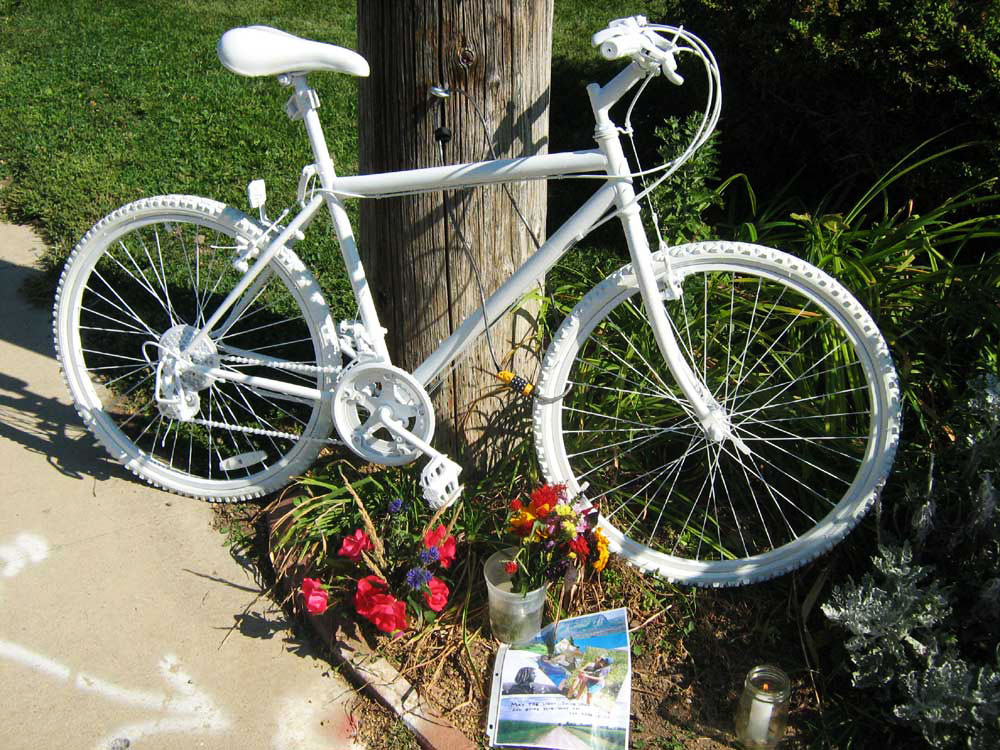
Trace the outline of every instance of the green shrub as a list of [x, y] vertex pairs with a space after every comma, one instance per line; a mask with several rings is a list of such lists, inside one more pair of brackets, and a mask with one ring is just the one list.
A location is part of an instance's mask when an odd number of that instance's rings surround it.
[[949, 415], [955, 442], [938, 456], [927, 454], [927, 480], [912, 488], [901, 535], [888, 528], [883, 532], [893, 540], [873, 560], [876, 572], [837, 587], [822, 609], [828, 618], [852, 633], [845, 645], [852, 666], [851, 675], [854, 686], [871, 689], [886, 718], [917, 729], [934, 748], [996, 748], [1000, 743], [1000, 528], [995, 479], [1000, 471], [1000, 378], [986, 375], [971, 382], [968, 398]]
[[[918, 208], [910, 201], [892, 197], [904, 179], [918, 180], [961, 148], [928, 153], [926, 143], [903, 158], [854, 199], [835, 189], [809, 204], [796, 197], [761, 203], [747, 181], [728, 181], [744, 193], [725, 195], [729, 218], [716, 226], [722, 235], [781, 248], [827, 270], [852, 291], [872, 313], [896, 360], [904, 403], [902, 446], [875, 517], [882, 546], [867, 572], [837, 587], [822, 609], [836, 626], [835, 639], [847, 630], [846, 653], [852, 683], [865, 694], [830, 697], [851, 714], [851, 723], [865, 718], [870, 729], [888, 732], [901, 725], [921, 734], [935, 747], [995, 747], [1000, 736], [1000, 664], [1000, 515], [996, 510], [996, 477], [1000, 476], [1000, 380], [996, 377], [1000, 342], [1000, 255], [996, 251], [1000, 211], [994, 180], [960, 189], [938, 204]], [[841, 545], [853, 559], [871, 536], [857, 533]], [[831, 691], [838, 691], [836, 660], [828, 669]]]
[[960, 140], [981, 139], [988, 143], [988, 153], [938, 162], [933, 181], [910, 182], [911, 189], [936, 201], [956, 190], [956, 185], [997, 174], [1000, 157], [1000, 8], [995, 2], [954, 2], [950, 0], [917, 0], [905, 3], [882, 0], [833, 0], [826, 2], [787, 0], [647, 0], [645, 11], [650, 17], [684, 25], [705, 39], [716, 53], [722, 70], [725, 95], [724, 126], [728, 132], [725, 171], [748, 171], [756, 184], [769, 192], [784, 183], [795, 168], [805, 171], [807, 185], [817, 185], [820, 194], [829, 188], [829, 175], [879, 174], [915, 143], [952, 128], [961, 128]]
[[[670, 245], [709, 239], [716, 235], [706, 218], [710, 211], [723, 205], [722, 189], [718, 184], [720, 132], [716, 131], [688, 162], [661, 184], [651, 195], [663, 237]], [[659, 154], [664, 162], [676, 157], [692, 140], [703, 118], [702, 113], [693, 113], [686, 118], [667, 117], [663, 125], [654, 131], [660, 143]]]

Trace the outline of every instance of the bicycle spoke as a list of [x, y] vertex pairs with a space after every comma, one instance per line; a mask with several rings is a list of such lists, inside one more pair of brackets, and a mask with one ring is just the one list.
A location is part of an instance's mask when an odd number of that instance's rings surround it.
[[[653, 372], [650, 363], [660, 361], [659, 346], [641, 309], [638, 288], [620, 289], [631, 282], [626, 268], [611, 285], [592, 291], [573, 313], [574, 330], [560, 339], [549, 372], [564, 373], [545, 385], [553, 393], [565, 388], [573, 397], [550, 407], [540, 406], [547, 440], [556, 429], [555, 456], [544, 455], [557, 472], [587, 486], [587, 497], [603, 502], [607, 524], [633, 542], [624, 549], [646, 568], [653, 567], [683, 580], [741, 582], [769, 576], [814, 556], [808, 548], [843, 535], [851, 524], [833, 525], [830, 512], [845, 505], [861, 512], [866, 504], [862, 488], [870, 485], [876, 419], [886, 420], [872, 402], [885, 383], [871, 377], [874, 337], [859, 323], [865, 314], [830, 281], [819, 283], [815, 272], [804, 275], [802, 262], [755, 245], [716, 251], [722, 243], [705, 243], [703, 253], [695, 244], [674, 255], [676, 294], [662, 294], [669, 329], [695, 381], [704, 388], [709, 419], [697, 418], [665, 364]], [[782, 548], [801, 550], [781, 559], [769, 554]], [[745, 569], [729, 565], [740, 558], [756, 560]], [[825, 534], [805, 534], [826, 524]], [[573, 357], [571, 367], [556, 357]]]

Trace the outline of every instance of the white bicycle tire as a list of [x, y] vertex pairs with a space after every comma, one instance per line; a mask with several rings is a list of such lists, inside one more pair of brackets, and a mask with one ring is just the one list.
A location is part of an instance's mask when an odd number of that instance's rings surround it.
[[[831, 548], [853, 529], [876, 498], [890, 470], [900, 431], [900, 403], [897, 379], [889, 351], [872, 318], [843, 286], [824, 272], [799, 259], [778, 250], [744, 243], [718, 241], [689, 244], [653, 255], [666, 307], [686, 310], [684, 301], [670, 302], [663, 280], [669, 265], [685, 286], [685, 294], [702, 278], [704, 289], [702, 296], [707, 304], [711, 288], [709, 278], [729, 279], [732, 313], [750, 304], [734, 291], [750, 279], [757, 279], [757, 298], [752, 301], [755, 311], [763, 290], [788, 289], [788, 303], [779, 294], [772, 309], [786, 314], [783, 308], [798, 302], [798, 297], [809, 302], [800, 308], [791, 307], [789, 328], [810, 325], [816, 327], [805, 341], [810, 342], [821, 331], [838, 339], [833, 354], [846, 360], [843, 377], [864, 378], [864, 387], [855, 387], [852, 394], [835, 396], [869, 404], [869, 416], [848, 412], [825, 415], [787, 417], [781, 427], [756, 418], [762, 410], [777, 408], [776, 398], [771, 398], [771, 405], [744, 412], [750, 415], [737, 427], [734, 422], [743, 417], [733, 412], [733, 433], [746, 438], [745, 445], [757, 438], [753, 462], [738, 458], [742, 454], [727, 441], [715, 445], [715, 458], [708, 457], [708, 478], [726, 487], [713, 494], [711, 513], [707, 496], [701, 530], [687, 528], [701, 497], [701, 489], [690, 504], [684, 528], [677, 532], [670, 551], [652, 548], [657, 527], [644, 542], [630, 537], [602, 510], [599, 523], [611, 542], [611, 547], [640, 568], [679, 583], [706, 586], [741, 585], [771, 578], [798, 568]], [[585, 386], [573, 378], [589, 369], [600, 374], [604, 366], [596, 360], [605, 355], [613, 361], [612, 354], [601, 351], [595, 358], [589, 352], [608, 345], [598, 340], [609, 331], [618, 331], [617, 324], [607, 322], [619, 310], [623, 319], [641, 318], [647, 329], [646, 315], [630, 302], [639, 298], [630, 265], [624, 267], [591, 290], [570, 312], [555, 335], [544, 358], [534, 409], [536, 448], [544, 476], [549, 482], [566, 483], [572, 493], [583, 491], [584, 496], [608, 498], [624, 484], [595, 487], [594, 477], [618, 471], [615, 482], [623, 482], [626, 476], [623, 444], [642, 446], [644, 455], [652, 452], [658, 442], [689, 440], [682, 457], [656, 466], [657, 473], [650, 486], [664, 476], [656, 490], [665, 488], [668, 472], [675, 474], [668, 492], [688, 480], [682, 477], [684, 463], [692, 456], [712, 453], [707, 439], [697, 448], [697, 430], [682, 431], [679, 420], [690, 419], [690, 415], [678, 417], [678, 426], [643, 426], [650, 434], [638, 440], [629, 436], [639, 434], [638, 421], [623, 418], [620, 411], [610, 415], [594, 413], [593, 407], [581, 408], [571, 405]], [[765, 471], [788, 484], [792, 473], [774, 465], [773, 457], [764, 458], [774, 444], [791, 439], [789, 428], [797, 418], [804, 428], [828, 419], [838, 426], [857, 423], [857, 435], [809, 436], [807, 446], [814, 444], [813, 452], [832, 451], [828, 446], [848, 442], [849, 448], [839, 448], [830, 466], [841, 464], [852, 469], [857, 461], [857, 472], [841, 496], [823, 517], [790, 522], [785, 517], [783, 505], [793, 512], [781, 489], [776, 496], [757, 499], [754, 485], [766, 486], [761, 480]], [[714, 338], [717, 325], [709, 332], [710, 315], [702, 315], [705, 333], [688, 331], [689, 349], [698, 351], [695, 369], [704, 369], [706, 381], [714, 377], [721, 383], [735, 382], [734, 362], [717, 368], [720, 357], [709, 358], [709, 350], [724, 349]], [[717, 542], [718, 559], [691, 559], [676, 553], [684, 535], [697, 537], [697, 550], [708, 543], [705, 529], [719, 528], [720, 539], [723, 533], [721, 518], [730, 514], [744, 548], [736, 555], [723, 542]], [[637, 371], [652, 363], [636, 358], [642, 363], [634, 374], [618, 363], [606, 366], [610, 372], [617, 368], [641, 385], [631, 385], [617, 396], [607, 396], [607, 374], [594, 375], [591, 386], [599, 398], [640, 401], [635, 393], [648, 388], [656, 393], [647, 401], [663, 401], [672, 379], [667, 371], [666, 381], [653, 374], [648, 386]], [[733, 497], [738, 490], [753, 498], [769, 549], [753, 550], [746, 544], [750, 523], [744, 531]], [[795, 537], [779, 544], [773, 540], [764, 515], [773, 513], [763, 501], [771, 500]], [[604, 449], [611, 457], [606, 464], [599, 464], [601, 447], [592, 448], [583, 440], [595, 430], [576, 429], [576, 425], [593, 425], [608, 444]], [[803, 344], [761, 378], [766, 381], [808, 353]], [[783, 407], [805, 414], [809, 396], [789, 400]], [[823, 378], [832, 379], [840, 376], [825, 371], [830, 366], [823, 364], [824, 370], [802, 375], [801, 382]], [[778, 392], [778, 385], [763, 385], [743, 399], [763, 399], [770, 388]], [[821, 476], [826, 466], [807, 465], [807, 473], [820, 476], [826, 484], [833, 485], [835, 480]], [[741, 323], [729, 321], [728, 347], [740, 342], [733, 334]], [[744, 491], [733, 481], [726, 483], [725, 476], [738, 477], [741, 470], [748, 489]], [[781, 447], [789, 464], [807, 459]], [[657, 525], [669, 514], [665, 500], [658, 507]], [[632, 526], [648, 520], [639, 517], [650, 508], [648, 500], [645, 510], [630, 517]], [[747, 344], [741, 356], [748, 358], [753, 322], [747, 327]], [[778, 358], [777, 339], [758, 361], [760, 365], [771, 350]], [[841, 348], [857, 352], [857, 362], [851, 362], [848, 354], [841, 354]], [[751, 380], [739, 369], [740, 385]], [[821, 491], [807, 486], [800, 491], [804, 494]], [[792, 525], [801, 523], [810, 525], [799, 532]], [[681, 405], [671, 401], [673, 411], [683, 412]], [[729, 399], [728, 385], [717, 390]], [[772, 327], [760, 314], [760, 326]], [[670, 392], [674, 398], [679, 391], [674, 384]], [[705, 345], [697, 350], [699, 334]], [[618, 505], [619, 510], [627, 506], [627, 499]], [[732, 404], [738, 397], [733, 386]], [[765, 438], [754, 436], [767, 430]], [[682, 497], [688, 498], [694, 495], [692, 490]], [[643, 479], [627, 481], [638, 485]], [[658, 415], [667, 412], [661, 405]], [[788, 381], [794, 385], [800, 378]], [[730, 347], [729, 354], [739, 349]], [[753, 352], [759, 355], [760, 345]]]
[[[257, 239], [263, 227], [242, 213], [214, 200], [194, 196], [168, 195], [137, 200], [109, 214], [88, 231], [69, 257], [59, 283], [54, 310], [54, 340], [63, 375], [81, 418], [108, 452], [134, 474], [159, 488], [212, 501], [236, 502], [258, 497], [280, 489], [312, 464], [332, 430], [330, 395], [335, 372], [340, 366], [339, 342], [319, 285], [292, 250], [281, 249], [270, 265], [285, 291], [300, 311], [302, 324], [295, 327], [309, 332], [301, 345], [315, 353], [315, 385], [325, 393], [322, 402], [301, 407], [309, 415], [293, 425], [300, 439], [269, 438], [274, 454], [247, 469], [222, 471], [213, 478], [211, 469], [193, 472], [190, 456], [187, 470], [174, 464], [174, 449], [168, 461], [156, 453], [156, 446], [140, 447], [120, 426], [103, 401], [114, 399], [105, 384], [110, 377], [89, 374], [87, 360], [92, 354], [82, 342], [81, 315], [109, 319], [115, 316], [112, 305], [98, 312], [84, 306], [92, 300], [103, 305], [88, 286], [93, 276], [95, 289], [103, 276], [93, 272], [99, 262], [110, 263], [109, 248], [125, 248], [132, 233], [153, 232], [160, 245], [160, 225], [172, 228], [179, 238], [186, 228], [200, 233], [195, 235], [195, 271], [186, 269], [195, 289], [200, 280], [194, 281], [209, 250], [199, 244], [210, 231], [221, 237]], [[150, 294], [163, 290], [167, 306], [180, 308], [182, 302], [170, 299], [170, 282], [159, 283], [156, 264], [165, 279], [163, 254], [154, 262], [155, 248], [146, 272], [125, 270], [122, 279], [127, 283], [134, 281], [138, 290], [145, 284]], [[249, 398], [256, 398], [252, 388], [244, 388], [231, 404], [218, 395], [219, 417], [252, 423], [252, 418], [235, 416], [242, 400], [256, 418]], [[232, 444], [234, 452], [258, 437], [245, 426], [244, 431], [220, 430], [219, 442]], [[214, 251], [226, 256], [215, 261], [217, 269], [232, 263], [235, 246]], [[112, 336], [140, 326], [133, 320], [126, 325], [107, 323]], [[207, 467], [213, 466], [211, 427], [208, 431]], [[105, 282], [97, 293], [118, 304]], [[211, 293], [205, 289], [195, 294], [198, 307]], [[274, 431], [274, 423], [256, 425], [258, 429]], [[175, 448], [181, 426], [173, 427]], [[164, 427], [164, 447], [171, 426]]]

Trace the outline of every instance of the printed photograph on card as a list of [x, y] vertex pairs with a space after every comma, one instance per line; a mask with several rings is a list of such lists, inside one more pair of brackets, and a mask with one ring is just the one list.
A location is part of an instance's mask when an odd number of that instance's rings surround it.
[[570, 619], [546, 627], [527, 645], [504, 649], [498, 654], [491, 708], [491, 744], [495, 746], [509, 745], [574, 750], [586, 748], [609, 750], [628, 747], [631, 671], [626, 612], [624, 608]]

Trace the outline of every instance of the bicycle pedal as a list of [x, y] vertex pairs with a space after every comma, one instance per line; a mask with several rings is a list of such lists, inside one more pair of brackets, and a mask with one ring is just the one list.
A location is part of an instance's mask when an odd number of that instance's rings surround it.
[[463, 487], [457, 481], [462, 468], [456, 463], [443, 454], [436, 454], [422, 470], [420, 480], [423, 491], [423, 496], [430, 506], [436, 510], [452, 505], [461, 493]]

